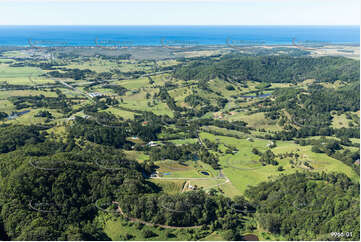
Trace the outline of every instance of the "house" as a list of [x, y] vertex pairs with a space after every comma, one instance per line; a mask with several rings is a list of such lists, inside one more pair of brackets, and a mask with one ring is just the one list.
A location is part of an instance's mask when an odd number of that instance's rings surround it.
[[96, 97], [100, 96], [104, 96], [104, 94], [97, 92], [93, 92], [95, 93], [89, 93], [89, 96], [93, 98]]
[[194, 185], [194, 186], [189, 183], [188, 188], [188, 190], [196, 190], [197, 189], [197, 185]]
[[151, 142], [147, 143], [147, 146], [153, 147], [158, 146], [160, 145], [158, 143], [154, 141], [149, 141]]
[[272, 147], [273, 149], [274, 145], [274, 142], [272, 140], [271, 143], [267, 144], [266, 147]]

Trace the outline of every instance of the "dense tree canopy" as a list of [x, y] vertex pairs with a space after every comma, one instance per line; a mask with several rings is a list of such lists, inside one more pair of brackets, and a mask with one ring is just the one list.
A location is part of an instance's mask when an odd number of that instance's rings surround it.
[[[282, 236], [287, 240], [308, 240], [312, 239], [325, 240], [359, 240], [360, 236], [359, 193], [359, 184], [355, 184], [346, 176], [342, 174], [296, 173], [291, 175], [285, 176], [275, 181], [262, 183], [257, 186], [249, 188], [246, 193], [250, 199], [251, 203], [255, 205], [257, 210], [255, 216], [263, 229]], [[331, 232], [348, 232], [352, 234], [344, 237], [332, 237]]]
[[306, 79], [315, 79], [319, 81], [323, 81], [332, 82], [338, 80], [351, 81], [355, 81], [359, 80], [360, 70], [360, 65], [358, 61], [353, 60], [342, 57], [318, 57], [320, 58], [306, 57], [274, 56], [251, 56], [229, 55], [218, 61], [210, 60], [192, 62], [184, 66], [179, 67], [175, 72], [175, 77], [185, 80], [201, 80], [206, 81], [218, 77], [226, 80], [240, 82], [248, 80], [263, 82], [293, 82], [302, 81]]

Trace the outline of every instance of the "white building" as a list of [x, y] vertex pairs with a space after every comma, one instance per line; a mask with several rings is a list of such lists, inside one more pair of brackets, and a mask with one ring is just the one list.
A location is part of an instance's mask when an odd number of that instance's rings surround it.
[[97, 92], [93, 92], [95, 93], [89, 93], [89, 96], [93, 98], [99, 96], [104, 96], [104, 94]]
[[147, 146], [153, 147], [158, 146], [160, 145], [158, 143], [154, 141], [149, 141], [151, 142], [147, 143]]

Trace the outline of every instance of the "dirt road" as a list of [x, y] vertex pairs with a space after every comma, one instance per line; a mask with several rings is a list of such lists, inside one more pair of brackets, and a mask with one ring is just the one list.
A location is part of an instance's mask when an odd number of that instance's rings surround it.
[[202, 226], [203, 225], [195, 226], [182, 227], [174, 226], [164, 225], [152, 223], [141, 220], [137, 218], [128, 217], [122, 210], [120, 207], [118, 202], [113, 201], [112, 203], [117, 205], [118, 207], [117, 211], [124, 217], [128, 219], [133, 222], [137, 222], [146, 225], [151, 226], [155, 226], [163, 228], [174, 229], [188, 229], [201, 228]]

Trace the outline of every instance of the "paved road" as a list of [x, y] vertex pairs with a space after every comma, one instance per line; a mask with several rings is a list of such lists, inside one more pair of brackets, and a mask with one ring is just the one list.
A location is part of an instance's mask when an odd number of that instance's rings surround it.
[[65, 86], [71, 89], [72, 89], [77, 92], [87, 97], [88, 99], [93, 100], [89, 93], [85, 92], [82, 91], [72, 86], [64, 81], [60, 79], [56, 79], [55, 81], [59, 82]]

